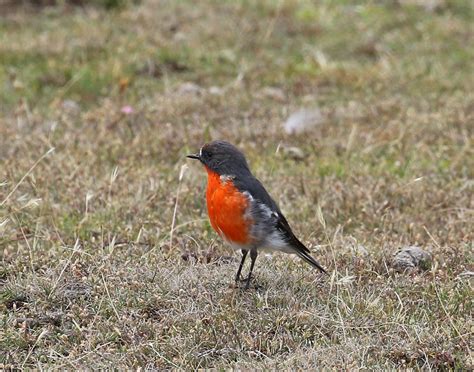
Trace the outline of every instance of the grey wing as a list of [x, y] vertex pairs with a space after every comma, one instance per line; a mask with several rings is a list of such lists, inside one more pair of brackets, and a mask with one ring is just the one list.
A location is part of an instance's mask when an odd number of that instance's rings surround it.
[[252, 233], [258, 243], [271, 246], [276, 249], [289, 253], [295, 253], [305, 261], [322, 272], [327, 273], [325, 269], [310, 255], [310, 251], [294, 234], [289, 224], [276, 203], [271, 197], [261, 183], [253, 176], [245, 179], [245, 183], [238, 180], [238, 178], [234, 180], [234, 185], [241, 191], [248, 194], [252, 204], [251, 211], [252, 216], [255, 220]]

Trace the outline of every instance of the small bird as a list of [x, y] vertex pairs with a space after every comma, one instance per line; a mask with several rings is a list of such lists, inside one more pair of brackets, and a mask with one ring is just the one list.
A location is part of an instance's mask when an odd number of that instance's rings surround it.
[[235, 279], [236, 283], [241, 281], [241, 271], [248, 253], [250, 252], [251, 264], [249, 273], [247, 278], [242, 280], [246, 282], [245, 289], [249, 288], [254, 265], [259, 251], [265, 250], [283, 252], [297, 255], [312, 266], [327, 274], [326, 270], [311, 256], [308, 248], [296, 238], [286, 219], [275, 202], [258, 179], [253, 176], [243, 153], [233, 145], [225, 141], [218, 140], [206, 144], [200, 149], [199, 153], [188, 155], [188, 158], [199, 160], [205, 166], [208, 176], [206, 196], [207, 206], [210, 222], [213, 228], [224, 241], [234, 249], [242, 251], [242, 258]]

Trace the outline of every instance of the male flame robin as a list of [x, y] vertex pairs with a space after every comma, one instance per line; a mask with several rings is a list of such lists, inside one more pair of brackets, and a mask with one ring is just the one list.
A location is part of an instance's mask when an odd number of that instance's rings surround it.
[[246, 288], [249, 288], [253, 268], [259, 251], [266, 250], [296, 254], [305, 261], [326, 274], [322, 266], [311, 256], [308, 248], [296, 238], [282, 212], [260, 182], [253, 175], [250, 170], [244, 154], [231, 144], [224, 141], [214, 141], [204, 145], [197, 154], [191, 154], [186, 157], [199, 160], [204, 166], [208, 174], [208, 179], [206, 195], [207, 207], [211, 225], [221, 238], [225, 240], [231, 247], [242, 252], [242, 258], [235, 278], [236, 282], [240, 281], [241, 272], [246, 256], [250, 252], [251, 264], [249, 274], [246, 280]]

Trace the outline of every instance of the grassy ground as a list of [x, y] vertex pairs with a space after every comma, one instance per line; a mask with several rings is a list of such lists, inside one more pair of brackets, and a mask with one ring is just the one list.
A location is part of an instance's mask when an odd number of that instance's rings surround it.
[[[4, 7], [0, 19], [0, 190], [1, 299], [0, 367], [158, 367], [318, 368], [345, 369], [363, 368], [468, 369], [473, 367], [473, 198], [474, 56], [473, 7], [470, 1], [357, 3], [342, 1], [220, 1], [144, 1], [113, 10], [66, 5], [39, 9]], [[183, 157], [210, 139], [227, 139], [245, 150], [253, 169], [279, 203], [296, 232], [332, 274], [324, 278], [291, 256], [258, 257], [255, 279], [261, 287], [242, 292], [231, 284], [240, 257], [229, 253], [208, 224], [204, 198], [205, 172]], [[392, 255], [404, 245], [417, 245], [433, 253], [434, 261], [431, 270], [397, 274], [391, 266]], [[301, 135], [286, 135], [282, 126], [287, 116], [302, 107], [320, 111], [319, 124]], [[296, 146], [305, 154], [296, 161], [283, 150], [284, 146]]]

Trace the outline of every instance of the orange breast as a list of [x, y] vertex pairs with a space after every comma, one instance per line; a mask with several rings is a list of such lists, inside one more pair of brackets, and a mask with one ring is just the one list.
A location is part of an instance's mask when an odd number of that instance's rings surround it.
[[251, 220], [246, 216], [246, 212], [249, 202], [247, 198], [243, 196], [233, 184], [231, 180], [222, 182], [219, 175], [206, 168], [208, 175], [208, 180], [206, 196], [208, 212], [211, 224], [215, 231], [224, 239], [237, 244], [247, 244], [250, 242], [249, 231]]

